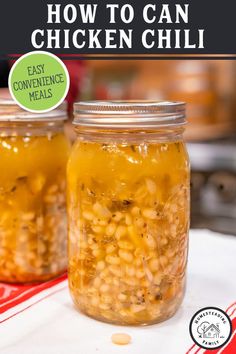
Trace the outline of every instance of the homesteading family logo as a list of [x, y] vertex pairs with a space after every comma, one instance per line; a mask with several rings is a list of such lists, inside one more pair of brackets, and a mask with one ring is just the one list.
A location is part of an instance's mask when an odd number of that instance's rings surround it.
[[221, 347], [225, 345], [229, 340], [231, 336], [232, 332], [232, 325], [231, 321], [229, 317], [225, 312], [218, 308], [212, 307], [208, 307], [200, 310], [195, 314], [191, 320], [189, 330], [190, 330], [190, 334], [194, 342], [200, 347], [206, 349], [216, 349]]

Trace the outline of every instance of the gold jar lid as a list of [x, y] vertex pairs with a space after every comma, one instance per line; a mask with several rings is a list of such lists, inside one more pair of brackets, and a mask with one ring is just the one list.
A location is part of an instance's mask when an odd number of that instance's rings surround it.
[[46, 121], [63, 121], [67, 119], [67, 111], [66, 113], [67, 106], [66, 102], [62, 104], [58, 107], [50, 112], [44, 113], [35, 113], [29, 112], [24, 110], [11, 99], [0, 99], [0, 121], [5, 122], [30, 122], [37, 121], [35, 122]]
[[172, 126], [181, 126], [186, 124], [185, 113], [185, 103], [181, 102], [161, 101], [154, 101], [136, 100], [134, 101], [89, 101], [79, 102], [74, 104], [74, 119], [73, 124], [86, 127], [107, 128], [128, 128], [126, 129], [144, 128], [148, 129], [161, 128]]

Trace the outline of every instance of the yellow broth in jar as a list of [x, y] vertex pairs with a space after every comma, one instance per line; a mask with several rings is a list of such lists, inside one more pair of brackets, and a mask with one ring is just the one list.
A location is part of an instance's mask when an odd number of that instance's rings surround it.
[[79, 309], [92, 317], [108, 322], [120, 324], [148, 324], [162, 321], [175, 313], [181, 302], [184, 294], [188, 241], [189, 217], [189, 161], [183, 141], [154, 142], [123, 142], [117, 143], [109, 141], [105, 144], [78, 138], [72, 150], [67, 170], [68, 182], [69, 248], [69, 285], [74, 302]]
[[65, 192], [66, 182], [65, 178], [67, 161], [70, 147], [63, 133], [57, 132], [36, 136], [4, 134], [4, 129], [0, 139], [0, 260], [0, 281], [24, 283], [47, 280], [65, 271], [67, 265], [66, 226]]

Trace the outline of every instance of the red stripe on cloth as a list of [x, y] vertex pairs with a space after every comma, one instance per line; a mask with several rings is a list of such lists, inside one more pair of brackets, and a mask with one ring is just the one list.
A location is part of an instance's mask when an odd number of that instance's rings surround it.
[[0, 283], [0, 314], [1, 314], [19, 304], [29, 299], [33, 296], [41, 292], [54, 286], [63, 281], [67, 279], [67, 273], [55, 279], [44, 283], [34, 285], [26, 285], [10, 284]]
[[53, 295], [67, 288], [67, 286], [65, 287], [52, 292], [53, 293], [49, 294], [42, 298], [36, 301], [32, 304], [17, 312], [1, 321], [0, 322], [1, 323], [2, 323], [12, 318], [21, 313], [30, 308], [34, 305], [51, 296], [52, 295]]
[[235, 332], [231, 340], [228, 345], [221, 353], [222, 354], [235, 354], [236, 352], [236, 332]]
[[191, 352], [191, 351], [196, 345], [197, 344], [193, 344], [191, 348], [185, 353], [188, 354]]
[[230, 318], [233, 319], [236, 315], [236, 308], [233, 308], [235, 309], [231, 312], [233, 313], [229, 313]]
[[229, 306], [226, 310], [227, 314], [229, 312], [232, 307], [236, 306], [236, 302], [235, 302]]

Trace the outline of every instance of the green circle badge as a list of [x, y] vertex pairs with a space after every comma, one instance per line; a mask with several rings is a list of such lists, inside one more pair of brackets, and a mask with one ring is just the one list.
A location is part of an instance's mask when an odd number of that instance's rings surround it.
[[16, 103], [24, 109], [36, 113], [41, 113], [51, 111], [63, 102], [69, 90], [70, 81], [68, 71], [63, 62], [56, 56], [50, 53], [41, 51], [35, 51], [24, 55], [14, 63], [9, 76], [9, 89], [12, 96]]

